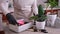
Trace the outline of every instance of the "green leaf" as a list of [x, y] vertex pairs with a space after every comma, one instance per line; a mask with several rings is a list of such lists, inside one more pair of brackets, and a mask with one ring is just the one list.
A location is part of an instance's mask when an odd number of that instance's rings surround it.
[[58, 6], [58, 2], [55, 0], [48, 0], [48, 1], [52, 8], [56, 6]]
[[32, 20], [37, 20], [38, 18], [38, 16], [33, 16], [28, 19]]
[[38, 14], [39, 16], [44, 15], [44, 11], [42, 5], [39, 5], [38, 8]]

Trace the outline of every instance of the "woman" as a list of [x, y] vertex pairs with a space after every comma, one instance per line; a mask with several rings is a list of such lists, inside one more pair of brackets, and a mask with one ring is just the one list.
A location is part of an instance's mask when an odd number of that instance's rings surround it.
[[[10, 12], [7, 11], [8, 9], [7, 5], [8, 7], [8, 1], [6, 0], [0, 0], [0, 34], [5, 34], [4, 30], [3, 29], [2, 18], [2, 13], [4, 13], [5, 15]], [[3, 6], [4, 8], [1, 7]], [[6, 7], [4, 7], [4, 6], [5, 6]]]
[[17, 23], [13, 16], [11, 15], [9, 10], [8, 9], [9, 0], [0, 0], [0, 34], [5, 34], [3, 27], [2, 20], [2, 13], [6, 16], [8, 21], [10, 21], [8, 22], [13, 24], [13, 25], [17, 24]]

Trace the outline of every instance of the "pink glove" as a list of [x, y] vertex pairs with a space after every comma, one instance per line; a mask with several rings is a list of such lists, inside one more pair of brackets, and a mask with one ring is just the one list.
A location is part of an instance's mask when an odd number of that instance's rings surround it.
[[19, 25], [23, 25], [24, 23], [24, 19], [19, 19], [21, 20], [17, 20], [17, 21]]

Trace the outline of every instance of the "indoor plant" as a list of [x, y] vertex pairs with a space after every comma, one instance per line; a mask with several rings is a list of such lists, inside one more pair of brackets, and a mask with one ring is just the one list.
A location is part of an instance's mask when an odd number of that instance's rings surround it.
[[[35, 20], [36, 24], [35, 22], [36, 28], [40, 30], [45, 29], [45, 21], [47, 17], [46, 16], [44, 13], [43, 7], [40, 5], [38, 7], [38, 15], [33, 16], [29, 19], [31, 19]], [[45, 32], [46, 32], [46, 31], [45, 30]]]
[[[48, 7], [50, 5], [50, 7], [49, 8], [51, 8], [51, 13], [49, 15], [47, 15], [47, 20], [49, 20], [47, 21], [47, 26], [51, 25], [50, 26], [54, 26], [54, 23], [57, 16], [57, 14], [54, 14], [53, 9], [53, 8], [58, 6], [58, 2], [56, 2], [56, 0], [47, 0], [47, 7], [46, 7], [46, 11], [48, 9]], [[47, 12], [47, 11], [46, 12]]]

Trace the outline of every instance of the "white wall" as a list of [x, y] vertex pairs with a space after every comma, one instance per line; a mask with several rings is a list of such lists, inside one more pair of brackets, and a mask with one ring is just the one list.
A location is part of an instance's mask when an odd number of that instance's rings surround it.
[[44, 2], [48, 0], [37, 0], [37, 4], [40, 5], [41, 3], [42, 7], [46, 7], [46, 4]]
[[[58, 12], [58, 17], [60, 17], [60, 9]], [[60, 0], [59, 1], [59, 7], [60, 5]]]
[[38, 5], [41, 4], [43, 5], [45, 1], [48, 1], [46, 0], [37, 0]]

